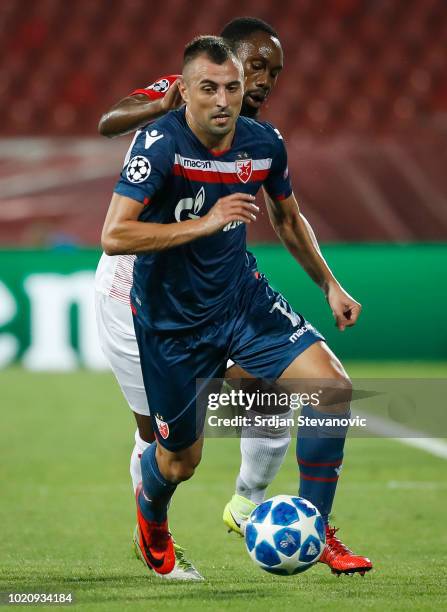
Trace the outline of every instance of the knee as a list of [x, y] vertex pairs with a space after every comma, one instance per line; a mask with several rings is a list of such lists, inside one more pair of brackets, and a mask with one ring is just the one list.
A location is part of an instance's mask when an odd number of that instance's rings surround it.
[[347, 374], [342, 370], [334, 370], [331, 376], [326, 379], [325, 384], [326, 389], [323, 392], [321, 404], [321, 410], [338, 414], [343, 414], [349, 411], [351, 399], [352, 399], [352, 382]]
[[200, 462], [201, 458], [200, 456], [195, 456], [182, 459], [175, 459], [168, 462], [166, 472], [167, 470], [166, 478], [172, 482], [179, 483], [190, 479], [194, 474], [196, 468]]
[[336, 371], [334, 374], [334, 379], [335, 383], [340, 389], [344, 389], [347, 392], [351, 394], [352, 392], [352, 382], [350, 378], [347, 374], [347, 373], [343, 371], [341, 372]]
[[169, 465], [169, 475], [168, 479], [172, 482], [179, 483], [187, 480], [191, 478], [194, 474], [196, 466], [190, 463], [176, 462]]
[[203, 442], [203, 438], [201, 438], [188, 448], [178, 451], [170, 451], [164, 448], [160, 445], [157, 445], [157, 460], [161, 474], [168, 480], [175, 484], [187, 480], [193, 476], [195, 469], [201, 461]]

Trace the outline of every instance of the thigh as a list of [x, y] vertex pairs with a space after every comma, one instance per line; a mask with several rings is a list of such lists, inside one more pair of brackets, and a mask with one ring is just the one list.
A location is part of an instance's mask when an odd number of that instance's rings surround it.
[[257, 280], [252, 281], [245, 308], [241, 313], [240, 319], [234, 329], [230, 352], [230, 357], [242, 368], [255, 377], [276, 380], [294, 360], [313, 344], [324, 341], [323, 336], [300, 314], [296, 312], [281, 294], [272, 289], [264, 277], [260, 276]]
[[232, 360], [228, 360], [227, 364], [227, 368], [225, 373], [225, 377], [226, 381], [238, 380], [243, 379], [253, 379], [254, 377], [247, 372], [237, 364], [235, 364]]
[[144, 415], [134, 412], [134, 415], [136, 422], [139, 434], [143, 441], [151, 443], [155, 440], [155, 436], [153, 430], [152, 423], [150, 415]]
[[134, 323], [140, 354], [144, 383], [150, 404], [157, 407], [151, 413], [152, 423], [158, 443], [169, 451], [176, 453], [189, 448], [200, 438], [203, 430], [205, 414], [202, 406], [196, 401], [198, 394], [210, 379], [223, 378], [226, 364], [225, 355], [225, 347], [220, 343], [216, 332], [210, 333], [207, 328], [201, 333], [189, 335], [170, 335], [153, 333], [134, 319]]
[[149, 416], [149, 407], [142, 376], [139, 351], [134, 328], [130, 306], [120, 302], [97, 291], [95, 299], [98, 334], [101, 347], [108, 361], [126, 399], [131, 409], [137, 414]]
[[322, 342], [311, 346], [294, 360], [283, 373], [279, 380], [291, 391], [296, 387], [302, 392], [306, 392], [309, 396], [318, 397], [318, 402], [313, 407], [317, 410], [325, 412], [345, 412], [349, 409], [349, 405], [352, 398], [352, 389], [350, 380], [340, 361], [327, 345], [326, 343]]
[[348, 376], [342, 364], [325, 342], [321, 342], [311, 346], [301, 354], [297, 356], [294, 360], [283, 372], [281, 379], [294, 378], [346, 379]]

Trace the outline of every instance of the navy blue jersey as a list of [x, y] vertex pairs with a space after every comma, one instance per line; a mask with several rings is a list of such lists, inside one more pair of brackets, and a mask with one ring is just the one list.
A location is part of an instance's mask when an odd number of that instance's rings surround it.
[[[287, 155], [281, 135], [272, 125], [243, 117], [238, 119], [231, 149], [214, 155], [203, 145], [188, 127], [184, 108], [171, 112], [137, 133], [127, 155], [115, 192], [144, 204], [139, 221], [168, 224], [198, 218], [205, 215], [219, 198], [238, 192], [255, 195], [262, 185], [273, 199], [287, 198], [292, 191], [287, 168]], [[246, 225], [240, 222], [233, 222], [217, 233], [171, 249], [139, 255], [134, 265], [134, 282], [130, 297], [138, 319], [144, 326], [159, 331], [190, 330], [217, 319], [236, 304], [238, 293], [253, 274], [253, 260], [246, 253]]]

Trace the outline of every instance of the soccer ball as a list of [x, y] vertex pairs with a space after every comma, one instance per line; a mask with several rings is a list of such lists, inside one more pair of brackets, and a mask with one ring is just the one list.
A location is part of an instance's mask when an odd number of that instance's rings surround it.
[[260, 567], [269, 572], [284, 575], [291, 575], [305, 571], [318, 561], [325, 547], [325, 528], [323, 520], [317, 508], [304, 498], [286, 495], [278, 495], [263, 502], [253, 510], [246, 524], [245, 539], [248, 552], [253, 561]]

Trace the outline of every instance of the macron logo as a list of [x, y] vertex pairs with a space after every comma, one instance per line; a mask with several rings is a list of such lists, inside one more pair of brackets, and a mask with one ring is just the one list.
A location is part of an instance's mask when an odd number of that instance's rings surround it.
[[146, 150], [150, 148], [155, 142], [163, 138], [164, 136], [163, 134], [159, 134], [157, 130], [151, 130], [151, 132], [146, 131], [145, 142], [145, 148]]
[[209, 169], [213, 168], [212, 167], [211, 161], [207, 160], [201, 160], [185, 158], [182, 158], [182, 162], [183, 167], [188, 168]]

